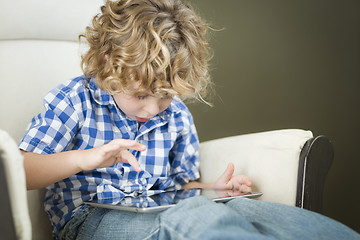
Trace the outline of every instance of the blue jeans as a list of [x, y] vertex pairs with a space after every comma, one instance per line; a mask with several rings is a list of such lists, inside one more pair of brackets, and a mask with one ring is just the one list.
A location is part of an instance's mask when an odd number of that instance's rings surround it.
[[59, 235], [59, 239], [76, 239], [80, 240], [95, 239], [105, 240], [110, 239], [360, 239], [360, 235], [344, 225], [338, 222], [319, 214], [299, 208], [268, 202], [246, 199], [236, 199], [225, 204], [215, 203], [203, 197], [194, 197], [181, 202], [176, 206], [158, 214], [150, 213], [143, 214], [98, 208], [89, 208], [69, 221]]

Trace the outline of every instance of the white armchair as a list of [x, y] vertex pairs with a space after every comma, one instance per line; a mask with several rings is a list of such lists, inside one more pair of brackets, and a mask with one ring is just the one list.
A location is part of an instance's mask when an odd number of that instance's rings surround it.
[[[51, 0], [15, 0], [0, 2], [0, 79], [1, 83], [0, 106], [0, 147], [0, 182], [6, 181], [7, 185], [0, 186], [0, 219], [7, 219], [5, 224], [1, 224], [0, 233], [3, 239], [51, 239], [50, 224], [42, 207], [43, 190], [29, 191], [26, 195], [25, 177], [22, 162], [22, 157], [17, 149], [15, 142], [19, 141], [27, 125], [33, 116], [42, 110], [41, 101], [46, 92], [70, 78], [80, 75], [80, 50], [77, 37], [90, 22], [92, 17], [98, 12], [102, 1], [92, 0]], [[201, 161], [201, 181], [210, 182], [217, 178], [229, 162], [234, 162], [236, 172], [248, 175], [253, 180], [254, 190], [264, 192], [262, 200], [273, 201], [321, 212], [322, 191], [326, 175], [333, 158], [332, 144], [323, 136], [314, 138], [310, 131], [293, 129], [264, 132], [219, 139], [201, 143], [200, 149]]]

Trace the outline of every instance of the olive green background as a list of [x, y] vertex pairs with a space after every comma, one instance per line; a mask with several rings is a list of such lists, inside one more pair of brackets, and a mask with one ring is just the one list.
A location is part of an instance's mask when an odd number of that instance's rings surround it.
[[214, 57], [211, 63], [211, 73], [216, 93], [211, 99], [214, 104], [212, 108], [202, 104], [192, 104], [188, 106], [193, 113], [201, 141], [240, 134], [279, 129], [296, 128], [311, 130], [314, 135], [325, 135], [331, 139], [335, 149], [335, 160], [329, 173], [324, 192], [324, 214], [337, 220], [360, 232], [359, 216], [360, 212], [359, 200], [360, 190], [359, 178], [360, 162], [360, 137], [360, 4], [359, 0], [306, 0], [296, 1], [280, 0], [276, 1], [264, 0], [192, 0], [191, 3], [213, 28], [222, 31], [210, 31], [210, 42], [214, 52]]

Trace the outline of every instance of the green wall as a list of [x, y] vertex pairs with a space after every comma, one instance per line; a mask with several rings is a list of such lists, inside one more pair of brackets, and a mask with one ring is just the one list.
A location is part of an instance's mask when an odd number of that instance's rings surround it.
[[360, 146], [360, 46], [360, 0], [330, 0], [316, 1], [312, 0], [292, 1], [281, 0], [277, 1], [261, 0], [191, 0], [192, 4], [211, 25], [215, 29], [225, 29], [221, 31], [210, 31], [210, 39], [214, 54], [211, 66], [212, 78], [215, 84], [216, 95], [212, 98], [213, 108], [200, 104], [188, 105], [194, 116], [201, 141], [240, 134], [287, 128], [309, 129], [316, 135], [326, 135], [332, 140], [335, 150], [335, 160], [327, 179], [324, 195], [324, 214], [345, 224], [360, 232], [359, 218], [360, 210], [359, 204], [360, 186], [359, 182], [360, 156], [357, 150]]

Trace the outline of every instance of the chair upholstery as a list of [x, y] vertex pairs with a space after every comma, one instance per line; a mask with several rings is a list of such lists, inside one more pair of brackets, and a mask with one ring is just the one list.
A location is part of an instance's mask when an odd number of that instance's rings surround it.
[[[9, 121], [5, 118], [0, 118], [0, 127], [11, 130], [11, 135], [19, 141], [32, 115], [41, 109], [42, 103], [41, 98], [51, 89], [70, 78], [81, 75], [80, 60], [80, 50], [77, 36], [84, 31], [86, 26], [90, 24], [92, 18], [98, 11], [103, 1], [93, 0], [79, 0], [75, 1], [69, 0], [53, 1], [41, 0], [14, 0], [12, 1], [0, 1], [0, 66], [1, 98], [12, 104], [1, 104], [1, 113], [7, 115], [24, 116], [16, 121]], [[22, 115], [14, 115], [20, 109]]]
[[[9, 229], [6, 230], [7, 234], [1, 234], [4, 240], [8, 233], [15, 231], [17, 236], [22, 236], [18, 239], [24, 240], [27, 239], [31, 239], [31, 229], [30, 218], [28, 212], [28, 207], [26, 199], [26, 189], [25, 174], [23, 166], [23, 158], [18, 150], [15, 142], [8, 134], [8, 133], [0, 129], [0, 157], [2, 166], [6, 177], [7, 189], [8, 195], [1, 195], [1, 197], [13, 204], [9, 206], [1, 206], [1, 209], [4, 209], [1, 214], [10, 210], [12, 213], [13, 219], [1, 219], [5, 222], [13, 222], [15, 226], [15, 229], [11, 228], [12, 226], [8, 224]], [[0, 202], [5, 203], [2, 199]], [[5, 189], [3, 185], [1, 189]]]
[[306, 141], [313, 137], [312, 132], [296, 129], [289, 130], [273, 131], [242, 135], [213, 140], [201, 143], [200, 152], [200, 160], [201, 180], [205, 182], [213, 181], [214, 177], [220, 175], [225, 169], [229, 162], [235, 163], [235, 174], [244, 174], [249, 176], [253, 183], [253, 190], [263, 192], [262, 200], [277, 202], [295, 206], [296, 201], [297, 179], [299, 163], [299, 157], [302, 147]]
[[[59, 84], [71, 78], [81, 75], [80, 61], [81, 47], [78, 42], [78, 35], [84, 31], [86, 26], [90, 24], [92, 17], [98, 12], [104, 1], [92, 0], [51, 0], [15, 0], [11, 1], [0, 1], [0, 74], [1, 92], [0, 97], [1, 101], [0, 108], [1, 115], [0, 122], [0, 128], [6, 130], [16, 142], [19, 142], [28, 124], [33, 116], [42, 110], [42, 99], [47, 92]], [[50, 225], [44, 212], [42, 201], [44, 190], [28, 191], [29, 207], [33, 231], [33, 240], [50, 239]]]
[[[259, 199], [263, 200], [277, 202], [295, 206], [297, 189], [299, 160], [301, 150], [305, 142], [309, 140], [312, 136], [312, 132], [296, 129], [289, 129], [241, 135], [208, 141], [200, 144], [200, 152], [201, 160], [200, 169], [202, 182], [212, 182], [222, 173], [229, 162], [234, 162], [236, 171], [235, 174], [246, 174], [252, 179], [254, 191], [260, 191], [265, 194]], [[7, 177], [9, 188], [14, 190], [18, 195], [16, 196], [10, 195], [16, 228], [19, 239], [31, 239], [30, 235], [32, 230], [32, 239], [51, 239], [51, 230], [49, 222], [44, 212], [42, 203], [44, 195], [44, 189], [28, 191], [26, 203], [26, 191], [24, 171], [22, 164], [23, 159], [17, 148], [13, 139], [4, 131], [0, 129], [0, 156], [8, 166], [6, 171], [10, 173]], [[31, 218], [31, 224], [29, 220], [28, 210]]]
[[[26, 202], [25, 180], [21, 157], [15, 146], [14, 141], [19, 142], [31, 118], [42, 110], [41, 102], [45, 93], [57, 85], [71, 78], [81, 74], [80, 65], [80, 57], [81, 49], [78, 42], [78, 36], [90, 22], [92, 17], [99, 11], [99, 6], [104, 2], [96, 0], [15, 0], [11, 1], [0, 1], [0, 79], [1, 83], [0, 106], [0, 128], [7, 132], [0, 131], [0, 149], [5, 149], [7, 154], [5, 161], [8, 181], [11, 199], [19, 199], [11, 205], [15, 219], [18, 239], [31, 239], [31, 228], [33, 240], [51, 239], [51, 232], [50, 225], [42, 206], [44, 190], [27, 191], [28, 207]], [[210, 182], [217, 178], [229, 162], [235, 162], [236, 172], [249, 175], [253, 182], [255, 190], [264, 192], [263, 200], [275, 201], [295, 206], [296, 189], [300, 151], [305, 142], [313, 137], [311, 132], [302, 130], [281, 130], [237, 136], [205, 142], [200, 145], [202, 182]], [[30, 213], [31, 225], [29, 218], [28, 209]]]

